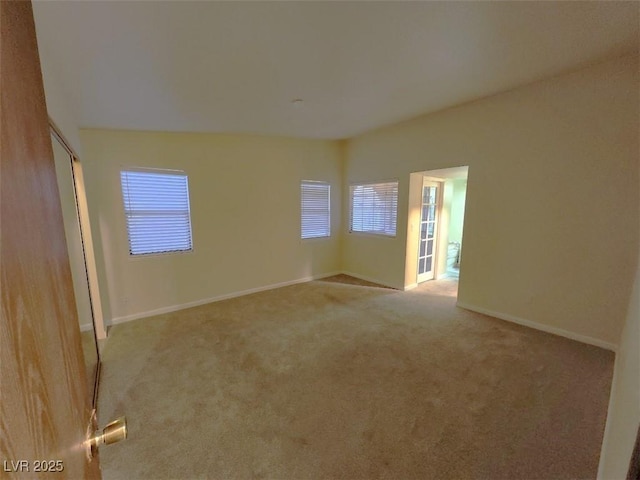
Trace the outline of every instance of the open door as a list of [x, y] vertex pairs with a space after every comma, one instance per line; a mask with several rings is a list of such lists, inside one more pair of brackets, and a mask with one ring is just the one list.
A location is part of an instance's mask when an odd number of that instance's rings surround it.
[[92, 417], [92, 399], [88, 388], [75, 301], [52, 150], [31, 3], [22, 1], [0, 1], [0, 97], [1, 101], [0, 194], [0, 252], [1, 288], [0, 358], [1, 424], [0, 451], [2, 475], [12, 478], [57, 477], [51, 473], [60, 472], [57, 478], [100, 478], [98, 457], [88, 458], [86, 442]]
[[423, 179], [422, 192], [420, 227], [419, 232], [420, 237], [419, 242], [418, 260], [417, 281], [419, 283], [433, 279], [435, 275], [436, 261], [438, 217], [439, 211], [440, 183]]

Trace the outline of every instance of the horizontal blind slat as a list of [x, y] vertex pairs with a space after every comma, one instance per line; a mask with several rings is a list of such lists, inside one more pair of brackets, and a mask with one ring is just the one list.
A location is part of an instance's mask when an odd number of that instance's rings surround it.
[[129, 241], [131, 255], [185, 251], [192, 249], [190, 212], [187, 175], [182, 172], [144, 172], [124, 170], [121, 173], [121, 184]]
[[372, 233], [392, 236], [396, 236], [398, 182], [387, 182], [383, 183], [359, 184], [350, 186], [351, 207], [350, 230], [356, 232]]
[[311, 238], [330, 237], [330, 185], [326, 183], [321, 182], [301, 181], [301, 239]]

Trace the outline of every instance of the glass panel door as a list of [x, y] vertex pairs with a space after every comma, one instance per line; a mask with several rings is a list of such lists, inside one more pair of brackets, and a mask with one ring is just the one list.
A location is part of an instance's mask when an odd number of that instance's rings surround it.
[[418, 283], [426, 281], [434, 278], [436, 253], [437, 235], [439, 184], [435, 182], [424, 180], [422, 191], [420, 233], [418, 259]]

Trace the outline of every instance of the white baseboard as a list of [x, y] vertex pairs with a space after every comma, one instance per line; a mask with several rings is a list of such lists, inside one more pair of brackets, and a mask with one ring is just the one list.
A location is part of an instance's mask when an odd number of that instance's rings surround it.
[[245, 290], [233, 292], [217, 296], [180, 304], [164, 307], [157, 309], [112, 318], [108, 325], [114, 325], [138, 319], [177, 311], [202, 305], [233, 298], [301, 283], [303, 283], [340, 274], [343, 272], [338, 271], [305, 277], [294, 280], [267, 285]]
[[377, 283], [377, 284], [397, 290], [403, 290], [403, 288], [398, 288], [398, 287], [371, 277], [369, 277], [351, 272], [347, 271], [342, 271], [341, 273], [358, 279], [373, 283]]
[[615, 352], [617, 351], [617, 345], [584, 335], [579, 334], [555, 327], [503, 313], [490, 310], [484, 308], [458, 301], [456, 305], [461, 308], [479, 313], [521, 325], [574, 340], [580, 342], [609, 350]]
[[406, 285], [403, 290], [406, 291], [411, 290], [417, 287], [418, 285], [418, 283], [414, 283], [412, 284]]
[[80, 331], [83, 332], [93, 330], [93, 324], [89, 323], [91, 324], [86, 324], [80, 325]]

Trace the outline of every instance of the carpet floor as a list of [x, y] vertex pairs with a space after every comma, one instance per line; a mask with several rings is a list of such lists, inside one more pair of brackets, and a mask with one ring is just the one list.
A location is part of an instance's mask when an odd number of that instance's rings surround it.
[[341, 276], [285, 287], [114, 326], [104, 351], [98, 411], [101, 424], [125, 413], [129, 424], [129, 440], [100, 450], [103, 479], [329, 479], [511, 479], [596, 478], [615, 355], [611, 352], [457, 308], [455, 304], [457, 283], [449, 280], [428, 282], [411, 291], [402, 292]]

